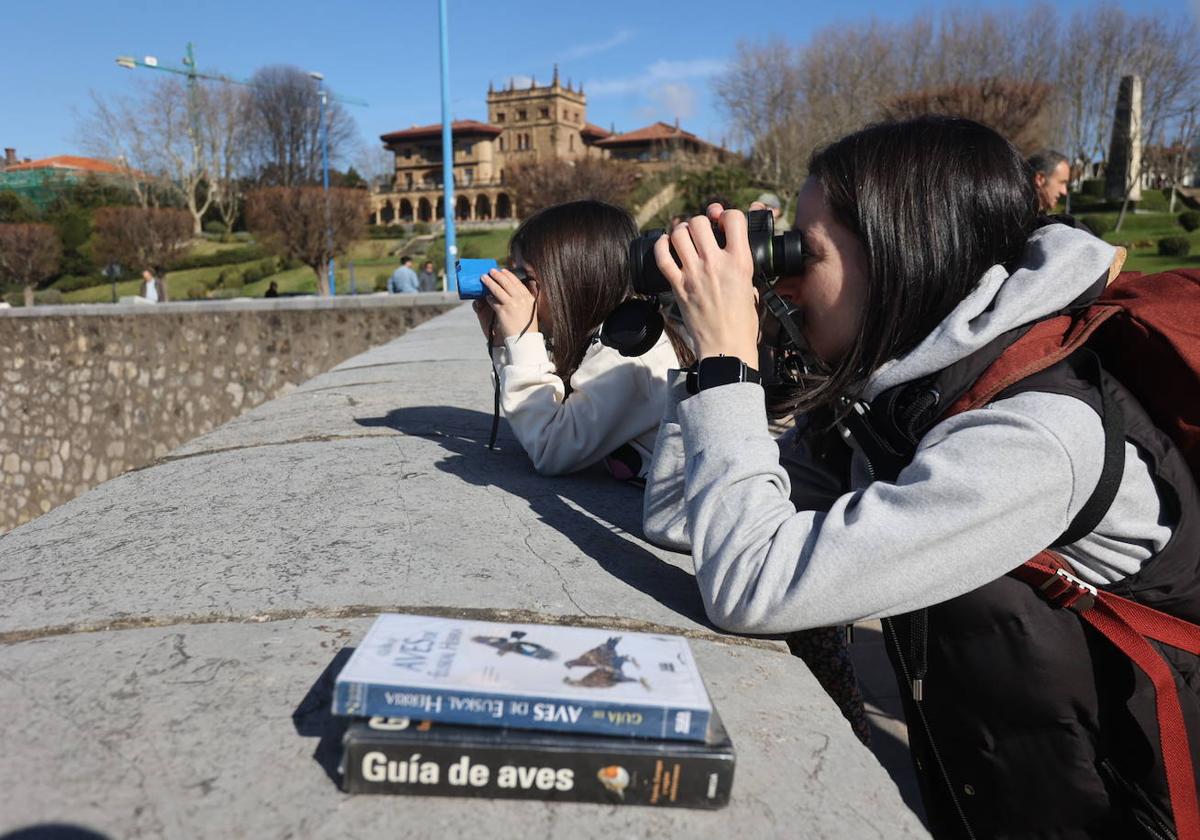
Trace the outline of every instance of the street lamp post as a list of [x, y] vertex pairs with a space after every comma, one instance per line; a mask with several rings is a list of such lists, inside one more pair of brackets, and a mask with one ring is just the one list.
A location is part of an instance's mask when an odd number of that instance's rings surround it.
[[336, 295], [335, 261], [333, 255], [333, 238], [330, 214], [329, 191], [328, 130], [328, 124], [326, 115], [327, 99], [327, 92], [324, 87], [324, 75], [313, 70], [309, 75], [317, 82], [320, 105], [319, 118], [319, 132], [321, 137], [322, 155], [322, 180], [325, 199], [325, 207], [327, 246], [330, 255], [328, 263], [328, 288], [331, 296]]
[[455, 291], [457, 287], [457, 278], [455, 269], [457, 253], [455, 223], [453, 149], [449, 88], [448, 21], [446, 0], [439, 0], [440, 55], [441, 59], [442, 134], [443, 156], [443, 215], [445, 231], [445, 266], [447, 291]]

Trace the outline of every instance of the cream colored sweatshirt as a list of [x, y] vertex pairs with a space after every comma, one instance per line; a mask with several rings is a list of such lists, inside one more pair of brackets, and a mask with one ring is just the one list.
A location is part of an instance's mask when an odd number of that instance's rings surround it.
[[571, 392], [567, 397], [563, 381], [555, 374], [542, 333], [532, 333], [510, 338], [492, 354], [500, 383], [502, 412], [539, 473], [547, 475], [566, 474], [594, 464], [628, 442], [642, 458], [641, 478], [649, 467], [657, 429], [665, 408], [667, 371], [680, 365], [666, 333], [648, 353], [638, 357], [625, 357], [594, 339], [570, 380]]

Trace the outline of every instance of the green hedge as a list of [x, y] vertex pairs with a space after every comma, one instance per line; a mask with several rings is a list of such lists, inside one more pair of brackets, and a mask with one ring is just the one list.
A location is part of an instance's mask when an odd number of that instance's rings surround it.
[[85, 288], [89, 288], [110, 283], [109, 279], [100, 274], [86, 274], [84, 275], [64, 275], [53, 283], [51, 288], [57, 289], [63, 294]]
[[1188, 210], [1179, 214], [1178, 219], [1179, 225], [1189, 232], [1192, 232], [1200, 228], [1200, 211]]
[[376, 225], [368, 227], [368, 238], [373, 240], [384, 239], [402, 239], [407, 236], [407, 232], [404, 227], [393, 225]]
[[1082, 181], [1080, 188], [1081, 194], [1090, 198], [1103, 199], [1105, 195], [1105, 180], [1100, 178], [1086, 179]]
[[1157, 242], [1158, 252], [1160, 256], [1179, 257], [1187, 256], [1190, 252], [1191, 243], [1189, 238], [1185, 236], [1172, 236], [1159, 238]]
[[1097, 237], [1102, 237], [1113, 229], [1114, 223], [1109, 217], [1093, 214], [1080, 217], [1080, 221], [1087, 225]]
[[267, 256], [266, 250], [257, 245], [248, 245], [240, 247], [222, 250], [208, 254], [188, 256], [181, 259], [171, 266], [172, 271], [228, 265], [261, 259]]
[[1141, 210], [1146, 210], [1154, 212], [1167, 212], [1169, 205], [1169, 199], [1162, 190], [1154, 189], [1146, 189], [1142, 191], [1141, 199], [1136, 204], [1137, 208]]

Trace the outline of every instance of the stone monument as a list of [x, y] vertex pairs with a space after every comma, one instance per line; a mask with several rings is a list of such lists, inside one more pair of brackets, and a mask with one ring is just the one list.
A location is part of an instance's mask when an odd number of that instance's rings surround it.
[[1120, 83], [1112, 131], [1108, 162], [1106, 169], [1105, 195], [1108, 201], [1124, 201], [1127, 189], [1129, 201], [1138, 201], [1141, 197], [1141, 166], [1142, 144], [1141, 130], [1142, 108], [1142, 80], [1138, 75], [1123, 76]]

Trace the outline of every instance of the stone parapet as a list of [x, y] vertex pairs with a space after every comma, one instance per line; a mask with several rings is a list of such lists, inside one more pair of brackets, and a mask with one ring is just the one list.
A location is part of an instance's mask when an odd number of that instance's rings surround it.
[[0, 310], [0, 514], [0, 532], [31, 519], [117, 474], [142, 466], [174, 448], [356, 354], [394, 338], [413, 325], [444, 311], [454, 300], [440, 294], [314, 298], [310, 297], [147, 304], [44, 306]]
[[[465, 305], [348, 361], [137, 470], [119, 476], [0, 538], [0, 741], [0, 831], [65, 824], [113, 837], [325, 837], [380, 836], [494, 838], [726, 837], [901, 838], [928, 836], [891, 781], [799, 660], [779, 640], [730, 637], [707, 623], [687, 556], [652, 547], [640, 537], [640, 492], [595, 470], [553, 480], [536, 475], [504, 422], [494, 451], [487, 448], [493, 396], [486, 353], [473, 313]], [[714, 812], [496, 800], [347, 796], [335, 786], [337, 729], [328, 714], [328, 679], [376, 614], [382, 610], [672, 632], [686, 635], [739, 753], [731, 805]]]

